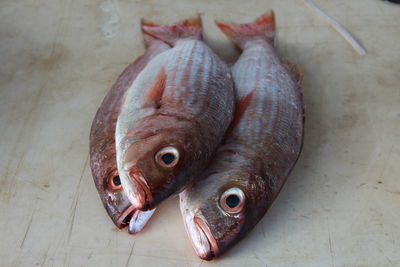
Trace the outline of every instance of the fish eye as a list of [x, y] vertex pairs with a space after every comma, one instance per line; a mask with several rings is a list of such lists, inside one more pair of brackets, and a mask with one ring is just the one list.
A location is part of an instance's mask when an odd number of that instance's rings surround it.
[[120, 177], [118, 175], [113, 177], [113, 181], [114, 185], [118, 186], [121, 185]]
[[176, 166], [179, 160], [179, 154], [178, 150], [174, 147], [164, 147], [156, 153], [155, 160], [160, 166], [170, 168]]
[[238, 206], [240, 202], [240, 200], [238, 196], [236, 195], [229, 195], [225, 200], [226, 203], [229, 208], [234, 208]]
[[119, 175], [111, 175], [109, 179], [109, 184], [112, 190], [121, 190], [122, 188], [121, 181]]
[[241, 212], [243, 210], [245, 202], [245, 196], [242, 190], [238, 188], [234, 187], [236, 188], [231, 188], [225, 191], [222, 195], [220, 199], [220, 205], [222, 209], [226, 212], [230, 214], [237, 214]]

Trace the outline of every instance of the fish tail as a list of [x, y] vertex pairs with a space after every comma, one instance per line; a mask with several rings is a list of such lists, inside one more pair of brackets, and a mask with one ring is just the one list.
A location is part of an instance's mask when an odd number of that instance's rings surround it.
[[232, 24], [224, 23], [219, 21], [215, 21], [215, 22], [225, 35], [229, 37], [241, 50], [244, 46], [249, 40], [260, 39], [260, 38], [265, 40], [272, 44], [273, 44], [275, 35], [275, 16], [272, 10], [258, 17], [254, 22], [246, 24]]
[[157, 39], [143, 30], [143, 26], [146, 25], [151, 25], [156, 26], [150, 22], [148, 22], [143, 19], [141, 21], [141, 28], [145, 45], [146, 48], [150, 47], [152, 43], [159, 39]]
[[141, 22], [141, 28], [144, 41], [146, 49], [147, 48], [148, 48], [155, 43], [164, 43], [168, 45], [167, 43], [149, 34], [143, 30], [143, 26], [145, 25], [149, 25], [158, 26], [154, 24], [153, 24], [142, 19]]
[[166, 26], [158, 25], [142, 20], [142, 29], [143, 33], [151, 36], [157, 39], [159, 39], [167, 43], [167, 44], [174, 45], [178, 40], [183, 39], [191, 39], [202, 40], [202, 27], [201, 20], [199, 15], [185, 20], [172, 25]]
[[150, 35], [144, 32], [143, 33], [143, 37], [145, 45], [146, 48], [150, 47], [152, 43], [156, 40], [157, 40], [157, 39]]

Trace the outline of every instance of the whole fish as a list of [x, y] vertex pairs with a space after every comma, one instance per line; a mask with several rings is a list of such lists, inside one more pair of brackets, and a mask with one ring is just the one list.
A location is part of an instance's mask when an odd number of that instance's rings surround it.
[[125, 92], [129, 88], [140, 72], [147, 64], [150, 60], [160, 53], [170, 48], [167, 44], [146, 34], [144, 36], [146, 46], [146, 50], [143, 56], [139, 57], [124, 70], [106, 96], [98, 110], [92, 124], [90, 135], [90, 163], [93, 179], [104, 206], [114, 223], [118, 228], [122, 228], [129, 224], [128, 231], [134, 233], [142, 229], [154, 211], [150, 211], [144, 212], [137, 209], [131, 204], [122, 188], [120, 179], [117, 168], [115, 145], [115, 128], [118, 114], [119, 114]]
[[299, 87], [300, 73], [293, 65], [285, 64], [278, 58], [273, 45], [275, 32], [274, 12], [270, 11], [251, 24], [235, 25], [217, 23], [220, 28], [243, 52], [232, 68], [237, 100], [235, 116], [223, 144], [218, 148], [214, 161], [203, 175], [206, 179], [200, 180], [180, 194], [180, 204], [185, 226], [194, 247], [199, 257], [208, 261], [220, 255], [246, 235], [264, 215], [280, 191], [286, 179], [299, 156], [302, 146], [304, 117], [302, 95]]
[[117, 124], [116, 133], [117, 162], [122, 184], [132, 204], [142, 210], [152, 209], [163, 200], [172, 195], [178, 193], [203, 170], [221, 141], [233, 115], [234, 101], [233, 83], [228, 66], [201, 41], [202, 31], [200, 18], [196, 17], [171, 26], [159, 26], [149, 23], [144, 24], [143, 31], [169, 44], [173, 47], [154, 58], [142, 71], [127, 92]]

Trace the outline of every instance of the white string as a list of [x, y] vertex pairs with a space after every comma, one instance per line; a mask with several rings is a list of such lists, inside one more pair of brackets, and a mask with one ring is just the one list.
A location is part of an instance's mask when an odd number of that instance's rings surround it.
[[352, 34], [337, 22], [326, 14], [326, 13], [316, 6], [312, 0], [304, 0], [307, 6], [316, 11], [318, 14], [320, 16], [330, 25], [355, 49], [360, 55], [364, 55], [367, 53], [366, 51], [361, 45], [352, 35]]

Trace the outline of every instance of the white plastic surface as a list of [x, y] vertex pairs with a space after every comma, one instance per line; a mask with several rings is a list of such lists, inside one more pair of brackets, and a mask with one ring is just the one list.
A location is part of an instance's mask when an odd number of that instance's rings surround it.
[[[315, 0], [316, 4], [355, 35], [369, 53], [361, 57], [329, 27], [305, 7], [303, 1], [281, 0], [186, 1], [182, 0], [79, 1], [65, 0], [2, 0], [0, 7], [0, 266], [7, 266], [247, 266], [400, 266], [400, 29], [400, 6], [376, 0], [330, 1]], [[161, 24], [172, 23], [199, 12], [203, 14], [206, 41], [227, 61], [236, 57], [234, 46], [213, 26], [213, 19], [247, 23], [271, 8], [276, 12], [278, 36], [277, 44], [280, 55], [299, 65], [304, 75], [303, 89], [306, 108], [306, 127], [303, 153], [288, 182], [268, 213], [249, 236], [220, 259], [208, 264], [197, 258], [186, 235], [180, 214], [177, 199], [167, 201], [158, 208], [154, 217], [142, 233], [132, 236], [115, 228], [102, 206], [93, 183], [88, 162], [88, 140], [90, 126], [95, 113], [107, 91], [127, 64], [144, 51], [139, 28], [140, 17]]]

